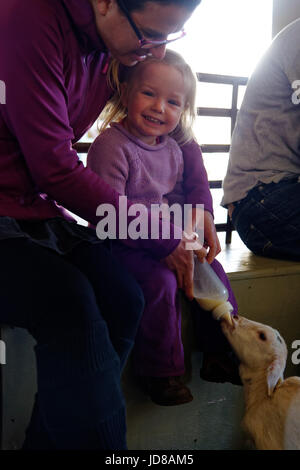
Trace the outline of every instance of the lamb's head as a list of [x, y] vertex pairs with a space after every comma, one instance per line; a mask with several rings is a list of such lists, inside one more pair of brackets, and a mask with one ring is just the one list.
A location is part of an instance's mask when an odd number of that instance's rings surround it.
[[283, 377], [283, 372], [285, 368], [287, 353], [287, 348], [285, 342], [278, 331], [266, 325], [246, 319], [242, 317], [233, 318], [232, 325], [225, 321], [221, 323], [222, 329], [240, 361], [240, 370], [241, 378], [251, 371], [255, 372], [264, 371], [266, 375], [269, 395], [271, 395], [277, 384]]

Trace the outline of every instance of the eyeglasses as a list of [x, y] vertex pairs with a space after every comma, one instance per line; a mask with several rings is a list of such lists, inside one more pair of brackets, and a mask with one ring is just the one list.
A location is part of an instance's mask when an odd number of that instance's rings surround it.
[[131, 26], [135, 33], [139, 41], [140, 48], [145, 49], [149, 49], [162, 46], [182, 38], [186, 35], [186, 31], [182, 30], [176, 33], [170, 34], [167, 39], [163, 40], [149, 40], [144, 37], [139, 29], [134, 22], [127, 8], [122, 0], [117, 0], [117, 4], [126, 17]]

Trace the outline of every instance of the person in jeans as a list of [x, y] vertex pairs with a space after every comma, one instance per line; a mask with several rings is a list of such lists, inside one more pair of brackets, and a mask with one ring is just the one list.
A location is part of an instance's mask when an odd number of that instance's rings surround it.
[[300, 260], [300, 156], [299, 133], [300, 111], [299, 89], [300, 83], [300, 18], [285, 28], [276, 36], [255, 70], [249, 80], [233, 134], [227, 172], [223, 185], [224, 194], [221, 205], [229, 208], [229, 213], [232, 217], [232, 222], [246, 246], [256, 254], [268, 257]]

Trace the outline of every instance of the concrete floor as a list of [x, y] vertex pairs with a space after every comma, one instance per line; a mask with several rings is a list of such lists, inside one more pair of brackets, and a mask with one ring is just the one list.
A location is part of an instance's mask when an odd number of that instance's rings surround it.
[[156, 405], [140, 391], [134, 382], [129, 380], [124, 380], [124, 388], [127, 405], [128, 439], [128, 450], [176, 450], [219, 450], [223, 449], [234, 450], [244, 449], [247, 445], [243, 432], [240, 426], [243, 413], [243, 400], [242, 387], [229, 384], [217, 384], [206, 382], [200, 379], [199, 372], [201, 361], [201, 353], [194, 352], [192, 359], [193, 374], [188, 384], [194, 397], [192, 402], [182, 405], [169, 407]]

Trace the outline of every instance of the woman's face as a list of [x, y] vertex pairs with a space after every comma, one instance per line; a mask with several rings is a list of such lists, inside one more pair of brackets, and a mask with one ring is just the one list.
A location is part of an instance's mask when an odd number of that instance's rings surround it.
[[[159, 59], [164, 57], [166, 45], [146, 50], [139, 48], [139, 41], [128, 20], [118, 7], [116, 0], [92, 0], [96, 21], [98, 31], [102, 39], [113, 56], [123, 64], [128, 66], [132, 66], [145, 59], [146, 54], [151, 54]], [[143, 9], [131, 12], [131, 17], [145, 38], [149, 40], [165, 40], [169, 34], [180, 31], [187, 20], [191, 15], [191, 11], [182, 6], [174, 4], [162, 4], [150, 1], [145, 4]]]

